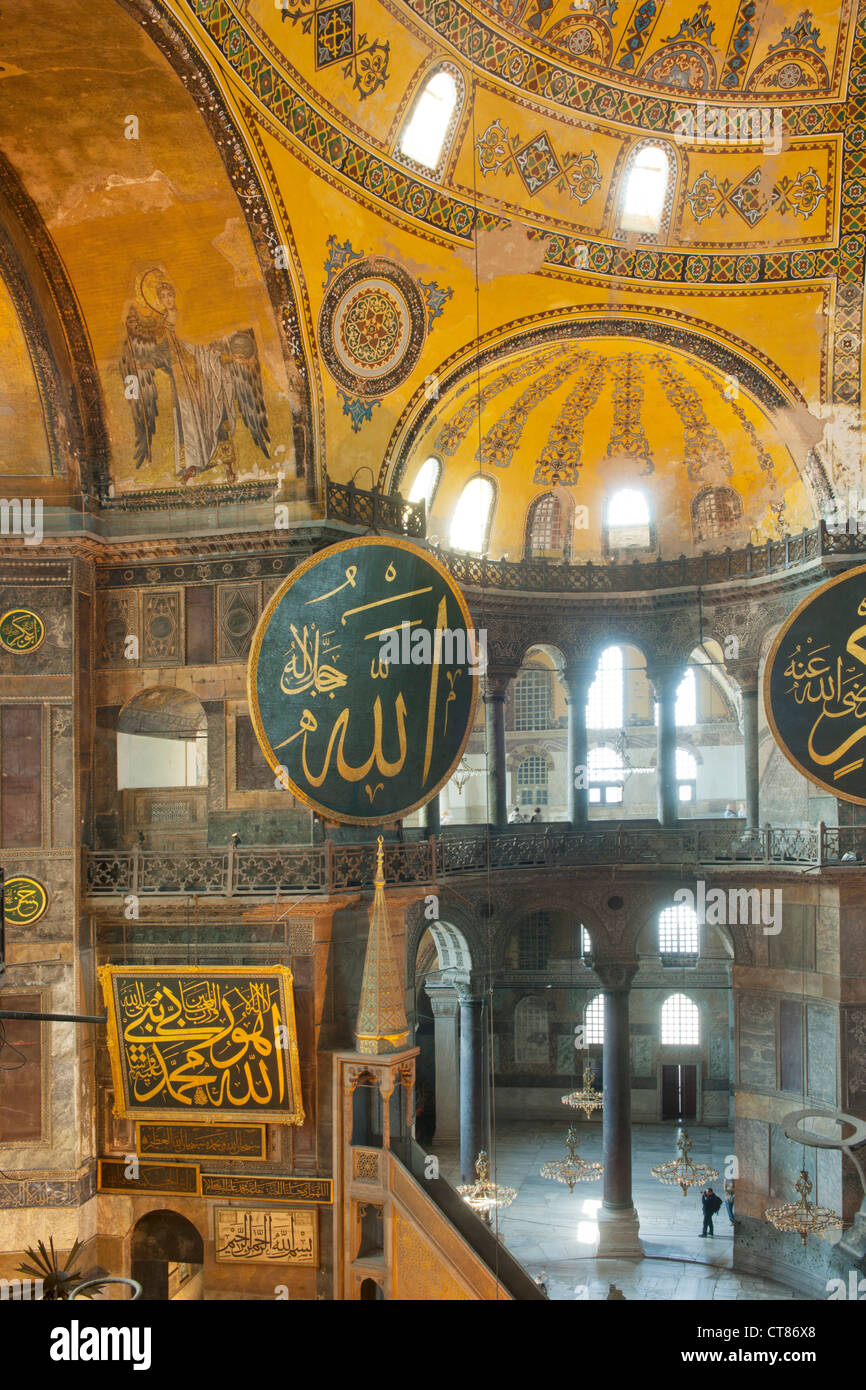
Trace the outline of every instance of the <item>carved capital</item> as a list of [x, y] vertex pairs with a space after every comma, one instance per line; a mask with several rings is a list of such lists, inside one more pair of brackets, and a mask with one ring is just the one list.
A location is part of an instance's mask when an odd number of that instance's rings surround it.
[[726, 661], [725, 666], [727, 672], [736, 683], [741, 693], [756, 693], [758, 688], [759, 664], [757, 658]]
[[597, 672], [597, 663], [577, 662], [567, 664], [556, 673], [564, 689], [567, 703], [586, 703], [589, 691]]
[[630, 991], [633, 980], [639, 968], [638, 962], [606, 962], [593, 959], [593, 967], [600, 980], [605, 991], [621, 993]]
[[670, 701], [675, 700], [678, 689], [686, 673], [686, 665], [678, 662], [664, 665], [659, 664], [647, 669], [647, 677], [652, 689], [654, 698], [658, 702]]
[[485, 703], [493, 701], [504, 701], [510, 684], [516, 677], [519, 671], [519, 667], [507, 666], [488, 666], [484, 679], [482, 698]]

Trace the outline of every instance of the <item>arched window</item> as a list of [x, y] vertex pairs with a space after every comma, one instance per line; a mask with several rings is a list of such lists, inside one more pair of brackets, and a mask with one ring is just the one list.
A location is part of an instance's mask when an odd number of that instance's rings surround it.
[[207, 719], [202, 705], [191, 693], [176, 687], [150, 687], [136, 695], [120, 710], [117, 727], [117, 769], [118, 789], [153, 788], [204, 787], [208, 781], [207, 744]]
[[534, 501], [530, 509], [527, 523], [526, 552], [527, 558], [546, 556], [560, 556], [564, 554], [569, 537], [569, 526], [573, 508], [552, 494], [547, 494]]
[[439, 176], [443, 169], [462, 104], [464, 86], [462, 74], [456, 67], [449, 65], [437, 68], [424, 83], [414, 102], [398, 138], [397, 151], [404, 161], [416, 165], [427, 175]]
[[683, 994], [678, 993], [670, 996], [663, 1003], [661, 1013], [661, 1041], [663, 1045], [697, 1045], [700, 1041], [700, 1025], [699, 1010], [692, 1000]]
[[691, 504], [693, 538], [696, 543], [722, 536], [738, 528], [743, 514], [742, 500], [734, 489], [727, 487], [712, 487], [704, 489], [695, 495]]
[[648, 548], [652, 543], [652, 536], [649, 507], [645, 495], [637, 489], [627, 488], [618, 491], [608, 500], [605, 517], [605, 537], [608, 548], [612, 550], [628, 548]]
[[587, 1045], [604, 1044], [604, 995], [600, 993], [593, 998], [587, 1006], [584, 1021], [585, 1027], [584, 1040]]
[[549, 912], [541, 911], [532, 914], [521, 923], [518, 930], [518, 969], [543, 970], [547, 969], [550, 953], [551, 931], [551, 920]]
[[697, 956], [699, 952], [699, 932], [697, 914], [687, 903], [680, 903], [665, 909], [660, 913], [658, 921], [659, 951], [661, 956]]
[[534, 997], [528, 997], [519, 1001], [514, 1010], [514, 1063], [549, 1064], [550, 1060], [549, 1026], [550, 1018], [548, 1010]]
[[442, 464], [436, 456], [429, 456], [420, 467], [410, 490], [408, 500], [415, 503], [424, 500], [428, 513], [441, 478]]
[[621, 647], [613, 646], [604, 650], [600, 657], [595, 678], [588, 694], [586, 720], [588, 729], [622, 729], [624, 697], [623, 653]]
[[696, 798], [697, 765], [694, 756], [686, 750], [677, 748], [676, 753], [676, 776], [678, 792], [678, 801], [683, 802], [694, 802]]
[[552, 725], [551, 712], [551, 673], [546, 670], [529, 668], [521, 671], [515, 683], [514, 692], [514, 724], [517, 731], [550, 729]]
[[592, 952], [592, 945], [590, 936], [586, 928], [581, 923], [580, 928], [580, 953], [582, 958], [586, 963], [591, 964]]
[[619, 217], [619, 230], [638, 232], [654, 238], [663, 230], [669, 218], [672, 198], [674, 165], [672, 156], [666, 147], [659, 143], [650, 141], [639, 144], [628, 156], [623, 175]]
[[624, 769], [622, 759], [614, 749], [607, 747], [601, 747], [589, 751], [588, 763], [589, 802], [593, 803], [608, 804], [621, 804], [623, 797]]
[[450, 543], [453, 548], [481, 555], [487, 549], [494, 497], [494, 487], [491, 480], [482, 476], [474, 476], [464, 486], [453, 515], [450, 532]]
[[517, 804], [522, 806], [541, 807], [548, 805], [548, 785], [549, 767], [546, 759], [540, 756], [533, 755], [524, 759], [518, 764], [516, 780], [517, 786]]
[[694, 668], [689, 667], [677, 691], [675, 710], [675, 721], [677, 726], [686, 727], [693, 727], [697, 722], [696, 697], [696, 684]]

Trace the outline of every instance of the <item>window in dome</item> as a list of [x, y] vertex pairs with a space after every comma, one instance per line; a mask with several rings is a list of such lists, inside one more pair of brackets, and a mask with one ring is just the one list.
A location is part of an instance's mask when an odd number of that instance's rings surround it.
[[622, 759], [614, 749], [607, 747], [600, 747], [590, 751], [588, 761], [589, 802], [596, 804], [621, 804], [623, 797], [624, 769]]
[[560, 499], [551, 494], [546, 494], [534, 502], [529, 511], [527, 527], [526, 552], [527, 558], [546, 556], [560, 556], [565, 553], [568, 540], [568, 526], [573, 508], [564, 505]]
[[627, 161], [623, 178], [619, 226], [621, 231], [633, 231], [656, 237], [661, 230], [666, 211], [669, 217], [671, 199], [667, 197], [672, 181], [671, 157], [665, 147], [657, 143], [644, 143], [633, 150]]
[[623, 653], [620, 647], [614, 646], [605, 649], [599, 660], [595, 678], [588, 694], [586, 720], [588, 729], [621, 729], [623, 722], [624, 692]]
[[486, 550], [492, 516], [494, 497], [494, 487], [491, 480], [482, 476], [474, 476], [464, 487], [454, 512], [450, 532], [450, 543], [453, 548], [481, 555]]
[[414, 103], [398, 139], [398, 153], [405, 160], [418, 166], [429, 174], [437, 175], [441, 173], [456, 124], [463, 97], [463, 79], [458, 69], [450, 66], [438, 69], [428, 77]]
[[410, 490], [408, 500], [414, 503], [424, 500], [428, 513], [441, 478], [442, 464], [436, 456], [429, 456], [420, 467]]
[[668, 997], [663, 1004], [661, 1012], [661, 1041], [663, 1045], [697, 1045], [700, 1041], [700, 1032], [699, 1009], [686, 995], [678, 993]]
[[734, 489], [727, 487], [704, 488], [693, 499], [691, 505], [693, 536], [696, 543], [720, 537], [738, 529], [743, 513], [743, 508], [740, 496]]
[[630, 548], [649, 548], [652, 544], [652, 534], [648, 502], [644, 494], [636, 489], [626, 488], [618, 491], [608, 500], [605, 518], [605, 534], [607, 546], [611, 550]]

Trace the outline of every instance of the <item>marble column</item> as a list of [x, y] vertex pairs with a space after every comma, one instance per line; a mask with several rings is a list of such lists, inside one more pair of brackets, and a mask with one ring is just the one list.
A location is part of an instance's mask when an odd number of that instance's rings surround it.
[[488, 668], [485, 678], [483, 698], [485, 709], [486, 733], [488, 820], [496, 830], [507, 828], [507, 801], [505, 723], [505, 702], [508, 685], [517, 673], [512, 669]]
[[759, 732], [758, 677], [757, 664], [736, 668], [733, 673], [740, 689], [742, 708], [742, 729], [744, 740], [744, 749], [747, 827], [751, 829], [760, 827], [759, 806]]
[[476, 1159], [480, 1150], [486, 1147], [484, 1132], [483, 1017], [481, 998], [460, 994], [460, 1068], [459, 1072], [460, 1158], [461, 1182], [474, 1181]]
[[[573, 826], [584, 826], [589, 820], [588, 758], [588, 739], [586, 717], [587, 698], [596, 672], [596, 666], [583, 663], [577, 663], [566, 666], [558, 675], [565, 690], [568, 709], [567, 795], [568, 817]], [[574, 785], [578, 777], [582, 785]]]
[[684, 675], [684, 669], [678, 665], [659, 668], [648, 674], [652, 687], [658, 713], [657, 732], [657, 800], [659, 825], [666, 828], [675, 828], [679, 822], [676, 776], [676, 719], [675, 712], [677, 691]]
[[597, 1255], [641, 1259], [643, 1251], [639, 1238], [639, 1222], [632, 1198], [631, 1076], [629, 1022], [629, 995], [632, 981], [638, 969], [637, 963], [601, 962], [595, 960], [594, 967], [601, 981], [604, 993], [603, 1109], [603, 1201], [598, 1213], [599, 1239]]
[[435, 1101], [436, 1115], [435, 1144], [448, 1145], [457, 1143], [459, 1132], [459, 1048], [460, 1004], [457, 994], [452, 988], [428, 983], [426, 989], [434, 1020], [435, 1076]]
[[426, 805], [424, 809], [424, 823], [427, 837], [438, 835], [441, 826], [440, 811], [440, 795], [438, 792]]

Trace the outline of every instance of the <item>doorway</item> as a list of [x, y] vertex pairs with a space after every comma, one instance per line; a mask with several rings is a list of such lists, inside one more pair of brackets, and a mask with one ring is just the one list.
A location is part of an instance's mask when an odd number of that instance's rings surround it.
[[695, 1120], [697, 1116], [697, 1064], [671, 1064], [662, 1066], [662, 1120]]
[[[168, 1301], [182, 1284], [189, 1285], [203, 1267], [203, 1240], [195, 1225], [176, 1212], [162, 1209], [147, 1213], [136, 1223], [132, 1237], [131, 1275], [142, 1285], [142, 1300]], [[185, 1296], [190, 1297], [192, 1291], [188, 1288]], [[183, 1267], [181, 1276], [177, 1267]], [[170, 1274], [173, 1287], [170, 1292]]]

